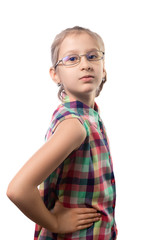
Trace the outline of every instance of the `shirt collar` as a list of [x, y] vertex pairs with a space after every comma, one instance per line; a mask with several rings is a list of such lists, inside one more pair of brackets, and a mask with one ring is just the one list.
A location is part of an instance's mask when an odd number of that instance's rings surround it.
[[63, 92], [62, 94], [63, 100], [63, 105], [68, 108], [72, 109], [77, 112], [81, 115], [87, 115], [90, 119], [90, 120], [94, 121], [98, 121], [100, 112], [99, 108], [96, 102], [94, 100], [94, 108], [89, 107], [89, 106], [82, 102], [70, 96], [69, 96]]

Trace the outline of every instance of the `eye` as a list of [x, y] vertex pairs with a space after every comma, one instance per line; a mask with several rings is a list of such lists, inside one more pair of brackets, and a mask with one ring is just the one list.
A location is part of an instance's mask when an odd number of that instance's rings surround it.
[[91, 60], [95, 60], [99, 59], [99, 53], [95, 51], [93, 52], [91, 52], [86, 55], [88, 55], [88, 59]]
[[73, 61], [77, 60], [77, 57], [73, 56], [69, 58], [68, 61]]
[[68, 64], [77, 62], [79, 60], [79, 56], [77, 55], [70, 55], [63, 58], [63, 60], [64, 64]]

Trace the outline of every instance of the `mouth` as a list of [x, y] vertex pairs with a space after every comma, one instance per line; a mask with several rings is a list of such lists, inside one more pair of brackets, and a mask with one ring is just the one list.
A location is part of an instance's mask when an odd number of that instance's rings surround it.
[[86, 75], [82, 77], [81, 76], [80, 80], [87, 81], [87, 80], [91, 80], [95, 77], [92, 75]]

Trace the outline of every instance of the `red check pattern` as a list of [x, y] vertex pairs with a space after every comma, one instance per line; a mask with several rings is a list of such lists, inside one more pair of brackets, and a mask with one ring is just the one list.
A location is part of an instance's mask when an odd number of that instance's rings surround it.
[[86, 138], [79, 148], [71, 153], [64, 161], [40, 186], [39, 190], [42, 198], [46, 206], [49, 210], [53, 209], [57, 197], [65, 207], [69, 208], [82, 207], [91, 207], [95, 208], [102, 213], [102, 219], [94, 223], [93, 226], [87, 229], [78, 231], [71, 234], [55, 234], [36, 224], [34, 240], [111, 240], [115, 240], [117, 236], [117, 230], [114, 216], [116, 197], [115, 180], [113, 172], [113, 168], [112, 159], [110, 153], [109, 144], [105, 128], [102, 120], [99, 114], [99, 108], [95, 101], [94, 104], [94, 108], [91, 108], [82, 102], [65, 95], [64, 100], [54, 112], [51, 121], [50, 126], [46, 134], [46, 141], [53, 134], [56, 128], [63, 120], [71, 118], [77, 118], [83, 125], [86, 131]]

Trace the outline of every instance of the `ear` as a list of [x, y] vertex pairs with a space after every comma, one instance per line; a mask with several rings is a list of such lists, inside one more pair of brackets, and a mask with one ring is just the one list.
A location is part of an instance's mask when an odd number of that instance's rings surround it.
[[105, 69], [104, 73], [104, 77], [106, 80], [107, 82], [107, 73]]
[[105, 78], [107, 82], [107, 73], [107, 72], [103, 63], [103, 78]]
[[55, 69], [56, 68], [51, 67], [49, 70], [49, 73], [52, 79], [56, 84], [60, 83], [60, 81]]

